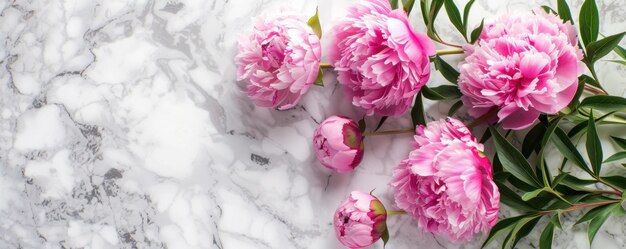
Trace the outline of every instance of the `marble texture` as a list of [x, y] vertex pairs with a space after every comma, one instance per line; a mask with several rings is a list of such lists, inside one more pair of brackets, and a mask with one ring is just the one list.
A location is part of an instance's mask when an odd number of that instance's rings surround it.
[[[116, 0], [112, 1], [56, 0], [2, 0], [0, 8], [0, 248], [211, 248], [228, 249], [259, 248], [340, 248], [331, 225], [333, 210], [351, 190], [374, 191], [389, 208], [394, 201], [388, 185], [392, 168], [408, 154], [410, 137], [401, 135], [367, 138], [364, 161], [353, 174], [333, 174], [316, 163], [311, 147], [313, 128], [327, 116], [338, 114], [359, 118], [363, 114], [349, 104], [331, 73], [325, 74], [326, 88], [312, 87], [297, 107], [286, 111], [258, 108], [241, 92], [245, 83], [235, 81], [234, 56], [237, 36], [247, 33], [254, 17], [291, 9], [312, 16], [318, 1], [323, 29], [327, 32], [333, 20], [341, 17], [350, 1], [344, 0]], [[387, 248], [478, 248], [483, 238], [478, 237], [470, 243], [455, 245], [419, 231], [415, 222], [406, 217], [391, 217], [389, 223], [392, 238]], [[513, 0], [509, 1], [479, 0], [471, 12], [471, 26], [477, 25], [481, 17], [517, 11], [526, 11], [547, 1]], [[620, 0], [599, 0], [602, 34], [611, 34], [623, 31], [626, 17], [625, 3]], [[596, 238], [593, 248], [626, 248], [626, 226], [622, 217], [607, 221]], [[573, 226], [573, 213], [564, 216], [565, 231], [555, 232], [555, 248], [589, 248], [585, 226]], [[598, 62], [599, 76], [609, 92], [626, 97], [626, 68], [607, 62]], [[446, 39], [460, 43], [460, 39], [442, 11], [437, 28]], [[428, 119], [443, 117], [451, 103], [428, 104]], [[388, 120], [383, 129], [408, 128], [411, 119], [406, 116]], [[539, 231], [519, 243], [519, 248], [537, 248]], [[416, 10], [411, 18], [417, 30], [425, 30]], [[626, 131], [608, 128], [602, 135], [626, 135]], [[445, 82], [437, 73], [433, 73], [432, 86]], [[576, 14], [582, 0], [568, 1]], [[500, 215], [507, 218], [513, 212], [504, 206]], [[378, 119], [368, 118], [368, 125], [373, 126]], [[625, 173], [616, 166], [606, 170]], [[382, 248], [381, 242], [371, 248]]]

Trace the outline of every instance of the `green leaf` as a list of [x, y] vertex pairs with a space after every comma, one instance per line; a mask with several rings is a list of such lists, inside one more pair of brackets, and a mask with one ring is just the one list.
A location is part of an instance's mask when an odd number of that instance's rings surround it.
[[457, 84], [458, 78], [460, 74], [459, 73], [456, 69], [450, 65], [440, 57], [439, 56], [435, 56], [433, 60], [436, 70], [438, 70], [442, 75], [445, 79], [454, 84]]
[[323, 71], [320, 67], [318, 73], [318, 74], [316, 79], [314, 83], [314, 85], [320, 86], [322, 87], [324, 86], [323, 79]]
[[583, 223], [587, 221], [591, 220], [597, 217], [603, 213], [607, 211], [606, 210], [610, 208], [610, 205], [601, 205], [603, 206], [598, 206], [591, 209], [586, 213], [578, 220], [576, 221], [575, 225], [578, 224]]
[[619, 203], [615, 203], [615, 204], [608, 205], [609, 207], [603, 212], [602, 212], [590, 221], [588, 228], [588, 235], [589, 243], [592, 244], [594, 238], [597, 233], [604, 222], [608, 219], [609, 215], [613, 212], [616, 207], [616, 204], [621, 208], [621, 204]]
[[567, 134], [567, 136], [571, 138], [575, 136], [581, 132], [584, 131], [588, 124], [588, 121], [582, 121], [573, 127]]
[[626, 66], [626, 61], [622, 60], [608, 60], [606, 61], [618, 64], [625, 66]]
[[540, 6], [546, 13], [551, 14], [555, 14], [556, 16], [557, 12], [555, 10], [548, 6], [544, 5], [543, 5], [541, 6]]
[[434, 23], [439, 12], [444, 3], [444, 0], [433, 0], [431, 3], [429, 10], [429, 14], [428, 16], [429, 22], [427, 26], [427, 35], [431, 38], [436, 40], [440, 40], [440, 39], [435, 29]]
[[526, 215], [522, 215], [520, 216], [512, 217], [500, 220], [494, 225], [490, 231], [488, 236], [485, 241], [482, 245], [481, 248], [483, 248], [501, 234], [505, 231], [513, 226], [520, 220], [525, 217], [526, 217]]
[[594, 175], [589, 168], [581, 155], [577, 149], [573, 144], [569, 138], [562, 129], [556, 127], [555, 134], [557, 136], [552, 136], [551, 140], [557, 148], [563, 155], [566, 158], [574, 163], [575, 165], [584, 170], [588, 173]]
[[[571, 207], [571, 205], [562, 201], [562, 200], [557, 199], [557, 200], [545, 209], [546, 210], [553, 210], [564, 209], [570, 207]], [[582, 198], [586, 196], [588, 196], [588, 194], [578, 194], [574, 195], [570, 195], [562, 196], [571, 203], [575, 203]]]
[[467, 41], [465, 31], [463, 28], [463, 22], [459, 11], [453, 0], [444, 0], [444, 5], [448, 16], [451, 22], [455, 27], [463, 36]]
[[[474, 4], [475, 0], [471, 0], [465, 5], [464, 9], [463, 20], [463, 33], [465, 34], [467, 33], [467, 29], [469, 13], [473, 4]], [[464, 36], [465, 38], [465, 35]]]
[[517, 222], [517, 224], [513, 228], [510, 233], [505, 239], [504, 244], [502, 248], [514, 248], [520, 239], [524, 237], [529, 234], [529, 233], [534, 227], [541, 218], [543, 216], [532, 216], [530, 217], [524, 218]]
[[620, 151], [622, 152], [618, 152], [612, 155], [603, 162], [606, 163], [614, 161], [621, 160], [626, 158], [626, 151]]
[[533, 150], [534, 150], [540, 146], [540, 142], [546, 131], [546, 127], [543, 123], [539, 122], [528, 132], [523, 141], [522, 146], [522, 154], [523, 154], [525, 158], [527, 158], [532, 154]]
[[542, 138], [541, 145], [542, 149], [543, 148], [545, 147], [555, 131], [558, 127], [558, 125], [560, 121], [563, 117], [562, 116], [555, 119], [551, 122], [549, 127], [547, 128], [545, 133]]
[[620, 46], [616, 46], [616, 48], [614, 50], [617, 55], [623, 59], [626, 60], [626, 49], [624, 49], [624, 48]]
[[586, 47], [592, 42], [597, 40], [599, 29], [599, 17], [598, 10], [596, 5], [595, 0], [585, 0], [580, 10], [579, 15], [579, 20], [580, 36], [582, 40]]
[[365, 131], [366, 127], [366, 123], [364, 118], [362, 118], [362, 119], [358, 121], [358, 126], [362, 134]]
[[589, 43], [586, 48], [587, 48], [586, 61], [593, 63], [605, 56], [618, 46], [619, 43], [626, 34], [626, 31], [615, 35], [608, 36], [600, 40]]
[[470, 43], [473, 44], [476, 42], [482, 32], [484, 23], [484, 17], [481, 21], [480, 25], [471, 32]]
[[408, 14], [410, 13], [414, 5], [415, 1], [413, 0], [402, 0], [404, 11]]
[[592, 189], [585, 187], [592, 184], [595, 184], [596, 182], [595, 180], [591, 180], [581, 179], [570, 175], [566, 173], [561, 173], [566, 175], [565, 176], [562, 180], [561, 180], [559, 184], [565, 186], [569, 187], [572, 189], [580, 191], [593, 191]]
[[422, 86], [422, 93], [425, 98], [432, 100], [448, 100], [459, 99], [462, 95], [458, 87], [457, 86], [447, 85], [442, 85], [436, 87], [430, 88], [426, 86]]
[[427, 6], [428, 1], [426, 0], [420, 0], [420, 11], [425, 25], [428, 26], [429, 24], [429, 13], [428, 4]]
[[486, 129], [483, 135], [484, 136], [481, 136], [479, 143], [483, 144], [492, 136], [490, 130], [488, 129]]
[[[313, 30], [316, 35], [320, 38], [322, 37], [322, 32], [320, 23], [318, 15], [318, 10], [316, 7], [316, 10], [315, 15], [310, 18], [307, 23]], [[319, 79], [319, 76], [318, 77]]]
[[578, 106], [580, 102], [580, 97], [584, 91], [585, 84], [585, 80], [581, 79], [582, 75], [578, 80], [578, 85], [577, 90], [574, 96], [568, 106], [569, 109], [573, 110], [577, 109]]
[[390, 237], [389, 233], [388, 228], [385, 228], [385, 230], [382, 235], [381, 238], [383, 242], [383, 248], [385, 248], [387, 243], [388, 243]]
[[[575, 136], [579, 133], [586, 130], [586, 129], [588, 125], [588, 120], [586, 120], [581, 122], [575, 126], [568, 132], [567, 136], [571, 138]], [[596, 123], [597, 123], [612, 115], [615, 112], [609, 112], [597, 119], [596, 118]]]
[[547, 189], [544, 188], [540, 188], [542, 189], [537, 189], [533, 191], [529, 192], [527, 192], [520, 198], [524, 201], [527, 201], [536, 197], [536, 196]]
[[413, 124], [413, 126], [420, 125], [424, 125], [426, 124], [424, 116], [424, 109], [422, 100], [422, 96], [421, 92], [416, 95], [414, 105], [411, 110], [411, 116]]
[[463, 107], [463, 102], [460, 100], [458, 101], [452, 105], [447, 114], [449, 116], [453, 116], [458, 110], [462, 105]]
[[[554, 231], [554, 224], [552, 223], [548, 223], [544, 229], [540, 236], [539, 243], [539, 248], [542, 249], [551, 249]], [[558, 214], [554, 215], [557, 216]]]
[[392, 9], [397, 9], [398, 7], [398, 0], [389, 0], [390, 5]]
[[538, 209], [530, 204], [530, 203], [525, 201], [518, 195], [506, 185], [500, 182], [496, 182], [500, 193], [500, 202], [510, 207], [520, 211], [529, 212], [537, 211]]
[[625, 177], [618, 175], [615, 175], [611, 176], [607, 176], [601, 177], [602, 180], [611, 185], [622, 189], [626, 189], [626, 177]]
[[621, 138], [612, 136], [611, 137], [616, 144], [621, 148], [625, 150], [626, 150], [626, 139]]
[[557, 8], [559, 17], [565, 22], [571, 22], [573, 25], [573, 20], [571, 14], [570, 9], [566, 1], [564, 0], [557, 0]]
[[589, 121], [587, 131], [587, 139], [586, 144], [587, 154], [589, 158], [593, 171], [597, 177], [599, 176], [601, 168], [603, 157], [602, 147], [598, 136], [597, 131], [595, 124], [595, 120], [593, 117], [593, 112], [591, 112], [589, 117]]
[[495, 145], [499, 160], [500, 160], [504, 168], [513, 175], [513, 176], [530, 185], [538, 188], [542, 187], [540, 183], [527, 160], [525, 159], [523, 155], [500, 134], [493, 127], [489, 127], [490, 132], [493, 136]]
[[551, 183], [551, 187], [553, 188], [559, 184], [564, 178], [568, 176], [568, 174], [566, 173], [561, 173], [555, 177]]
[[385, 122], [387, 120], [388, 116], [383, 116], [380, 120], [374, 131], [374, 132], [378, 131]]
[[602, 89], [601, 85], [592, 77], [585, 74], [579, 76], [579, 81], [582, 80], [584, 80], [584, 82], [596, 87], [597, 87]]
[[560, 213], [555, 213], [551, 219], [550, 222], [556, 227], [562, 230], [562, 227], [560, 219]]
[[596, 194], [591, 194], [582, 199], [578, 202], [586, 204], [601, 203], [611, 202], [616, 201], [616, 199], [602, 195]]

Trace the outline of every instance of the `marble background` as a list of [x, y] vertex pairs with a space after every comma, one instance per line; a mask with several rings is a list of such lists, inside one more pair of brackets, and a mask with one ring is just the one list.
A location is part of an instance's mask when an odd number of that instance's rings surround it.
[[[231, 249], [256, 248], [341, 248], [334, 236], [331, 220], [334, 209], [351, 190], [374, 191], [389, 208], [394, 201], [387, 184], [393, 167], [408, 154], [410, 136], [403, 135], [367, 138], [365, 159], [354, 173], [340, 174], [329, 172], [317, 164], [311, 149], [312, 130], [327, 116], [338, 114], [359, 118], [362, 114], [349, 104], [330, 72], [325, 75], [326, 88], [312, 87], [296, 108], [282, 111], [255, 107], [241, 92], [244, 84], [235, 80], [234, 56], [237, 37], [249, 31], [253, 18], [291, 9], [312, 16], [318, 1], [323, 29], [328, 31], [331, 21], [341, 17], [350, 1], [328, 0], [311, 1], [299, 0], [116, 0], [112, 1], [56, 0], [2, 0], [0, 4], [0, 248], [208, 248]], [[391, 217], [389, 222], [392, 239], [387, 248], [477, 248], [482, 240], [481, 236], [471, 243], [455, 245], [419, 231], [416, 223], [407, 217]], [[529, 10], [548, 1], [494, 1], [478, 0], [472, 10], [470, 27], [477, 25], [481, 17]], [[610, 35], [624, 30], [626, 11], [623, 0], [600, 0], [601, 32]], [[595, 239], [593, 248], [625, 248], [626, 227], [623, 218], [609, 220]], [[585, 226], [573, 226], [573, 220], [565, 215], [565, 232], [556, 232], [555, 245], [559, 248], [588, 248]], [[599, 75], [609, 92], [625, 96], [625, 69], [614, 64], [599, 62]], [[457, 42], [461, 41], [443, 12], [437, 27], [444, 38]], [[441, 118], [451, 103], [429, 104], [428, 119]], [[411, 125], [409, 115], [387, 121], [383, 129], [407, 128]], [[535, 233], [519, 243], [519, 248], [536, 248], [539, 234]], [[417, 30], [425, 30], [416, 10], [411, 18]], [[444, 82], [437, 72], [429, 86]], [[582, 0], [569, 1], [576, 14]], [[504, 206], [500, 216], [511, 216], [511, 211]], [[370, 126], [377, 122], [377, 118], [367, 118]], [[371, 247], [382, 248], [382, 242]], [[451, 62], [459, 58], [447, 57]]]

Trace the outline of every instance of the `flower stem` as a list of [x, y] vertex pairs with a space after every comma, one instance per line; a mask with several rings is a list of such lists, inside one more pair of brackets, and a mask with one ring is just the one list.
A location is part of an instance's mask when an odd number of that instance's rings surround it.
[[438, 50], [437, 49], [436, 54], [441, 56], [442, 55], [460, 54], [463, 54], [464, 52], [464, 50], [462, 49], [441, 49], [443, 50]]
[[388, 131], [372, 132], [364, 132], [363, 135], [364, 137], [371, 136], [389, 135], [400, 134], [407, 134], [411, 133], [414, 134], [416, 130], [412, 129], [406, 129], [404, 130], [392, 130]]
[[327, 63], [320, 63], [320, 65], [319, 65], [321, 69], [332, 69], [333, 67], [331, 64]]
[[611, 188], [617, 192], [620, 197], [623, 193], [620, 189], [605, 181], [602, 178], [598, 177], [594, 177], [597, 181]]
[[546, 214], [560, 211], [563, 212], [567, 212], [576, 210], [589, 207], [593, 207], [605, 205], [619, 202], [622, 200], [613, 200], [611, 201], [600, 202], [594, 203], [590, 203], [573, 205], [570, 207], [565, 209], [549, 210], [545, 210], [538, 213], [542, 214]]
[[617, 195], [621, 197], [622, 193], [621, 193], [618, 191], [602, 190], [596, 190], [598, 191], [594, 191], [593, 194], [612, 194]]
[[596, 95], [608, 95], [608, 93], [602, 89], [596, 87], [589, 84], [585, 84], [584, 89], [585, 90]]
[[407, 212], [403, 210], [396, 210], [394, 211], [387, 211], [387, 215], [389, 216], [394, 215], [400, 215], [407, 214]]

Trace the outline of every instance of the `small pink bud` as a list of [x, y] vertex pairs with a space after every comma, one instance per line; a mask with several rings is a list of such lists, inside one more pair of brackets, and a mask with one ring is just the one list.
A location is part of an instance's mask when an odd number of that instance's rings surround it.
[[337, 238], [345, 247], [353, 249], [369, 246], [379, 240], [387, 228], [386, 223], [387, 213], [382, 203], [375, 197], [369, 194], [358, 191], [353, 191], [343, 203], [339, 207], [335, 212], [334, 223]]
[[321, 164], [330, 169], [340, 172], [346, 172], [351, 171], [362, 161], [364, 147], [362, 141], [362, 134], [357, 124], [354, 120], [345, 117], [337, 116], [331, 116], [321, 123], [314, 133], [314, 143], [315, 153], [317, 158]]

